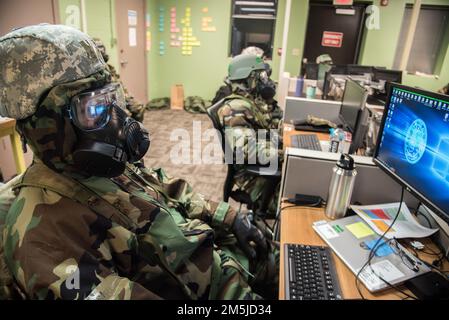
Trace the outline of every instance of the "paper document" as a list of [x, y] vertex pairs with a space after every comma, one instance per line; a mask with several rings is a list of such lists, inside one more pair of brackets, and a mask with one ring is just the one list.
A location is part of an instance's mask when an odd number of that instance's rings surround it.
[[[366, 206], [350, 206], [377, 234], [382, 235], [390, 226], [394, 220], [398, 211], [400, 203], [389, 204]], [[415, 219], [410, 212], [406, 204], [402, 203], [401, 211], [393, 226], [386, 235], [386, 238], [390, 239], [395, 238], [399, 239], [404, 238], [423, 238], [431, 235], [438, 231], [437, 229], [431, 229], [421, 226]]]

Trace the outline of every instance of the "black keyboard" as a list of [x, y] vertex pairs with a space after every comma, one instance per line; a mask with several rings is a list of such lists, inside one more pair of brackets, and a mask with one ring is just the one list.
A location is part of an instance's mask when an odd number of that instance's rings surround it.
[[285, 244], [284, 250], [285, 274], [285, 298], [288, 300], [341, 300], [342, 296], [332, 258], [330, 249], [326, 247], [289, 244]]
[[292, 146], [296, 148], [308, 149], [309, 150], [322, 151], [321, 145], [317, 135], [315, 134], [304, 134], [302, 135], [293, 135], [291, 138]]

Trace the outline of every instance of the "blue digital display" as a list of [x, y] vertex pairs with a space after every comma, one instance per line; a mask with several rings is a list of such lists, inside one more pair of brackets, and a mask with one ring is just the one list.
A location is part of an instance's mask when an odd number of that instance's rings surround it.
[[433, 206], [449, 215], [449, 99], [442, 100], [393, 86], [386, 111], [385, 122], [376, 159], [391, 172], [413, 189], [419, 193]]

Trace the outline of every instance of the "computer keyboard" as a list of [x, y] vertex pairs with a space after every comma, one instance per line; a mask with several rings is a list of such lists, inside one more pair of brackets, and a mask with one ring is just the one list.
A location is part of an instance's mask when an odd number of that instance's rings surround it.
[[285, 274], [285, 298], [288, 300], [338, 300], [342, 299], [342, 295], [334, 267], [330, 249], [326, 247], [289, 244], [285, 244], [284, 250]]
[[321, 145], [317, 135], [315, 134], [302, 134], [300, 135], [295, 135], [291, 137], [292, 146], [296, 148], [308, 149], [309, 150], [322, 151]]

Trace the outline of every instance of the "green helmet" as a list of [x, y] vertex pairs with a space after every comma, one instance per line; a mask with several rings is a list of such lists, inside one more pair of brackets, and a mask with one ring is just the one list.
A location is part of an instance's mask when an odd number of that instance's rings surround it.
[[250, 75], [252, 71], [259, 70], [266, 70], [266, 65], [263, 60], [263, 59], [254, 55], [240, 55], [233, 58], [229, 66], [228, 73], [228, 79], [232, 81], [239, 80], [247, 79]]
[[15, 30], [0, 38], [0, 88], [0, 115], [20, 120], [29, 117], [35, 113], [42, 95], [58, 85], [86, 78], [107, 68], [101, 54], [91, 38], [87, 35], [73, 28], [61, 25], [41, 24]]

